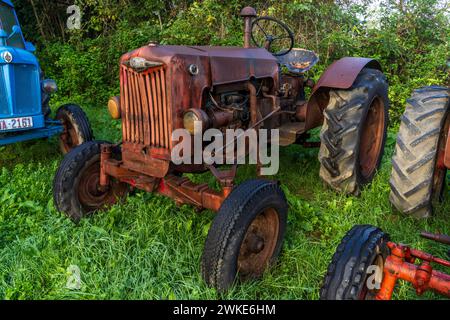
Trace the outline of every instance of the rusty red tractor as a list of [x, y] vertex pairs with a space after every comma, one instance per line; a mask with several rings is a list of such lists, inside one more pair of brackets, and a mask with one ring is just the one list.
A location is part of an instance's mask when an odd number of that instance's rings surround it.
[[[271, 17], [257, 17], [255, 9], [247, 7], [240, 12], [245, 22], [244, 47], [177, 46], [150, 44], [122, 56], [120, 63], [120, 97], [111, 98], [108, 105], [112, 117], [122, 121], [123, 141], [119, 144], [103, 142], [90, 142], [70, 153], [62, 162], [54, 182], [54, 198], [57, 209], [76, 221], [123, 199], [132, 188], [161, 194], [172, 198], [179, 204], [189, 204], [199, 209], [209, 209], [217, 212], [206, 240], [202, 263], [202, 273], [207, 284], [221, 291], [227, 290], [237, 278], [242, 279], [259, 277], [276, 259], [280, 252], [285, 233], [288, 207], [285, 196], [276, 182], [260, 179], [248, 181], [238, 186], [234, 185], [237, 166], [225, 167], [210, 165], [175, 165], [170, 156], [175, 145], [170, 136], [175, 129], [192, 129], [194, 121], [201, 122], [204, 128], [214, 128], [224, 131], [229, 128], [254, 129], [279, 129], [281, 146], [298, 144], [310, 147], [319, 147], [319, 143], [308, 143], [310, 129], [322, 126], [320, 150], [320, 177], [334, 189], [351, 194], [359, 194], [363, 186], [372, 180], [380, 164], [384, 148], [388, 118], [388, 84], [377, 61], [364, 58], [343, 58], [328, 68], [316, 84], [304, 75], [320, 60], [312, 51], [294, 48], [294, 34], [285, 24]], [[212, 190], [207, 184], [195, 184], [182, 174], [211, 171], [221, 185], [221, 191]], [[308, 100], [305, 92], [308, 87], [313, 91]]]
[[[402, 244], [397, 244], [389, 241], [389, 236], [380, 229], [369, 225], [362, 225], [353, 227], [344, 238], [338, 248], [328, 269], [320, 294], [321, 300], [391, 300], [395, 287], [399, 280], [407, 281], [413, 285], [417, 294], [421, 295], [427, 291], [433, 291], [446, 297], [450, 297], [450, 276], [436, 269], [432, 264], [450, 268], [450, 261], [445, 260]], [[423, 232], [422, 237], [445, 244], [450, 246], [450, 237], [446, 235]]]

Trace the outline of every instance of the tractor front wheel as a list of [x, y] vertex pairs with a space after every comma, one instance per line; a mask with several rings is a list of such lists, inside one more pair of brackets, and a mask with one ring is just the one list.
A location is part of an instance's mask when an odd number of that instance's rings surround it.
[[[55, 205], [58, 211], [63, 213], [70, 217], [73, 221], [77, 222], [84, 217], [93, 213], [99, 210], [105, 209], [115, 204], [120, 200], [127, 196], [129, 189], [128, 185], [111, 178], [108, 188], [100, 188], [100, 165], [101, 145], [108, 142], [90, 141], [76, 148], [66, 155], [59, 168], [56, 174], [53, 185], [53, 193]], [[119, 148], [114, 148], [112, 157], [120, 161], [121, 153]]]
[[387, 245], [389, 239], [388, 235], [378, 228], [368, 225], [356, 226], [347, 233], [338, 247], [329, 266], [323, 285], [320, 291], [320, 300], [374, 300], [381, 286], [385, 262], [389, 252]]
[[336, 190], [350, 194], [359, 195], [363, 186], [371, 182], [380, 165], [384, 150], [387, 132], [389, 104], [388, 93], [388, 84], [385, 76], [381, 71], [373, 69], [363, 69], [352, 87], [347, 90], [333, 90], [329, 92], [330, 97], [328, 106], [324, 113], [325, 118], [321, 133], [321, 144], [319, 159], [321, 164], [320, 175], [323, 180]]
[[64, 127], [64, 131], [60, 137], [60, 146], [62, 154], [66, 154], [76, 147], [86, 142], [91, 141], [94, 139], [92, 130], [88, 119], [82, 108], [77, 105], [73, 104], [69, 104], [61, 107], [57, 110], [56, 117], [57, 120], [61, 121]]
[[261, 180], [250, 180], [237, 187], [224, 202], [211, 226], [205, 245], [202, 261], [202, 273], [205, 280], [208, 285], [215, 288], [220, 292], [225, 292], [232, 286], [238, 276], [243, 280], [261, 277], [264, 272], [277, 258], [281, 250], [286, 228], [288, 207], [284, 193], [275, 182]]

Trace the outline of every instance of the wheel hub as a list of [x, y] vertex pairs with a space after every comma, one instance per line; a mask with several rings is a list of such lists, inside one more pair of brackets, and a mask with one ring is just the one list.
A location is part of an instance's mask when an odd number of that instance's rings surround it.
[[117, 202], [117, 198], [124, 194], [126, 187], [123, 185], [113, 180], [110, 181], [110, 185], [103, 188], [100, 185], [100, 162], [99, 160], [87, 165], [78, 183], [78, 198], [85, 211], [89, 213], [101, 209], [102, 207], [112, 205]]
[[250, 252], [256, 254], [260, 253], [264, 248], [265, 246], [264, 239], [253, 232], [248, 235], [248, 248]]
[[247, 231], [239, 253], [238, 262], [238, 271], [242, 277], [247, 278], [260, 277], [271, 261], [278, 240], [280, 224], [278, 214], [275, 209], [270, 208], [264, 211], [254, 219]]

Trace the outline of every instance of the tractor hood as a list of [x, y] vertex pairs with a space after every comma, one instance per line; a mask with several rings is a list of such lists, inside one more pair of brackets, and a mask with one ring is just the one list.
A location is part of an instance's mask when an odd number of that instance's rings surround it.
[[198, 72], [198, 76], [204, 76], [208, 77], [208, 85], [213, 86], [246, 81], [252, 78], [278, 78], [278, 66], [277, 59], [265, 49], [257, 48], [223, 47], [199, 46], [171, 46], [149, 45], [126, 54], [122, 58], [122, 64], [134, 57], [141, 57], [147, 60], [162, 63], [174, 71], [175, 69], [188, 71], [189, 65], [194, 64], [199, 67]]
[[[214, 87], [220, 85], [234, 84], [252, 79], [271, 78], [274, 86], [278, 87], [279, 71], [277, 60], [267, 50], [258, 48], [216, 47], [197, 46], [192, 47], [182, 46], [164, 46], [150, 44], [122, 56], [121, 61], [122, 69], [132, 69], [143, 76], [155, 66], [163, 66], [164, 70], [163, 90], [167, 93], [170, 107], [172, 129], [183, 128], [183, 113], [190, 108], [201, 108], [204, 104], [207, 97], [206, 93]], [[132, 86], [132, 82], [125, 77], [125, 73], [121, 71], [121, 79], [122, 87], [121, 94], [126, 96], [133, 92], [134, 88], [124, 89], [128, 86]], [[148, 65], [142, 69], [131, 66], [131, 62], [137, 60], [132, 58], [143, 58]], [[141, 92], [135, 94], [141, 97]], [[162, 94], [157, 91], [157, 95]]]
[[11, 117], [32, 116], [41, 114], [41, 89], [39, 64], [35, 56], [31, 53], [22, 49], [11, 47], [0, 47], [0, 118]]

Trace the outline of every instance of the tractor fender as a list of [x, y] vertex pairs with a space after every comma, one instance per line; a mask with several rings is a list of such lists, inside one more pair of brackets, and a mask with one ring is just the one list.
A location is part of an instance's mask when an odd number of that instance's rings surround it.
[[307, 106], [306, 121], [306, 125], [305, 129], [308, 130], [320, 126], [323, 122], [323, 112], [328, 104], [328, 91], [332, 89], [347, 89], [351, 88], [361, 71], [365, 68], [372, 68], [382, 71], [382, 67], [378, 61], [370, 58], [346, 57], [332, 63], [323, 74], [314, 87]]

